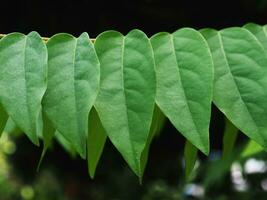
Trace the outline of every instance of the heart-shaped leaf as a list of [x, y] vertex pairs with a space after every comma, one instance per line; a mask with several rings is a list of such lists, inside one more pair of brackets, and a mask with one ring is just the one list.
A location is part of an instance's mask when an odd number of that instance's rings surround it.
[[78, 39], [68, 34], [56, 34], [47, 42], [48, 54], [48, 86], [43, 101], [44, 111], [56, 130], [57, 130], [71, 143], [82, 158], [86, 158], [86, 141], [87, 135], [88, 115], [93, 105], [98, 92], [99, 82], [100, 77], [99, 62], [92, 44], [87, 33], [83, 33]]
[[46, 88], [47, 51], [45, 44], [37, 32], [32, 32], [27, 35], [25, 35], [18, 33], [13, 33], [8, 35], [1, 39], [0, 44], [0, 99], [4, 109], [22, 131], [25, 132], [33, 143], [38, 144], [38, 140], [37, 133], [40, 128], [41, 124], [38, 123], [41, 110], [41, 100], [45, 92]]
[[133, 30], [125, 36], [116, 31], [107, 31], [98, 36], [95, 42], [95, 48], [100, 61], [101, 69], [100, 91], [96, 101], [95, 106], [101, 121], [109, 138], [122, 155], [134, 172], [141, 177], [141, 168], [140, 163], [141, 155], [146, 145], [148, 139], [153, 113], [155, 99], [156, 85], [154, 65], [153, 54], [150, 42], [146, 35], [142, 32], [138, 30]]
[[267, 66], [267, 55], [263, 47], [252, 33], [245, 29], [235, 27], [237, 28], [229, 28], [218, 31], [211, 29], [205, 29], [201, 31], [207, 40], [209, 44], [212, 53], [215, 70], [214, 90], [213, 99], [215, 104], [236, 127], [265, 148], [267, 147], [267, 105], [266, 101], [267, 97]]
[[209, 127], [211, 108], [212, 93], [213, 73], [213, 67], [211, 55], [207, 44], [203, 37], [195, 30], [189, 28], [185, 28], [177, 31], [172, 34], [166, 33], [161, 33], [157, 34], [150, 39], [153, 47], [156, 65], [157, 85], [157, 89], [156, 102], [159, 107], [166, 116], [172, 123], [188, 140], [205, 154], [209, 154]]

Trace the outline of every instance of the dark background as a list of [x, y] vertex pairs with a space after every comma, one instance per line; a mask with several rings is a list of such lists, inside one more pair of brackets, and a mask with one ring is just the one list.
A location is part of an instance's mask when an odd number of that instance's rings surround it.
[[237, 0], [231, 1], [221, 0], [211, 1], [205, 0], [201, 1], [185, 0], [131, 0], [109, 1], [100, 0], [96, 1], [82, 0], [49, 0], [45, 1], [31, 0], [25, 1], [7, 0], [1, 2], [0, 23], [0, 33], [7, 33], [17, 31], [25, 33], [34, 30], [38, 32], [43, 36], [50, 36], [56, 33], [63, 32], [73, 33], [76, 36], [85, 31], [89, 33], [91, 37], [95, 37], [100, 33], [106, 30], [113, 29], [120, 31], [125, 34], [130, 30], [136, 28], [140, 29], [147, 33], [149, 36], [160, 31], [168, 31], [172, 32], [181, 27], [189, 26], [197, 29], [206, 27], [221, 28], [232, 26], [240, 26], [248, 22], [253, 22], [262, 24], [266, 23], [267, 12], [266, 11], [266, 0]]
[[[172, 32], [182, 27], [190, 27], [198, 29], [208, 27], [219, 29], [235, 26], [241, 26], [248, 22], [255, 22], [263, 25], [267, 23], [267, 0], [257, 0], [210, 1], [176, 0], [140, 0], [132, 1], [128, 0], [114, 1], [108, 1], [100, 0], [92, 2], [88, 0], [42, 1], [35, 0], [23, 1], [8, 0], [0, 3], [0, 33], [21, 32], [26, 34], [31, 31], [36, 31], [44, 37], [50, 37], [54, 34], [61, 32], [67, 32], [77, 36], [85, 31], [89, 33], [90, 37], [94, 38], [103, 31], [113, 29], [125, 34], [135, 28], [141, 29], [149, 36], [161, 31]], [[78, 158], [73, 159], [62, 150], [60, 146], [55, 144], [53, 150], [48, 153], [41, 168], [49, 167], [56, 171], [56, 175], [63, 186], [65, 195], [70, 199], [101, 199], [98, 193], [105, 194], [102, 199], [107, 199], [105, 195], [120, 199], [140, 199], [143, 193], [147, 192], [149, 186], [153, 181], [164, 180], [169, 187], [175, 187], [180, 184], [183, 173], [181, 165], [184, 143], [184, 138], [167, 122], [159, 138], [153, 141], [143, 187], [139, 186], [138, 180], [129, 169], [118, 153], [108, 141], [97, 171], [96, 180], [90, 181], [87, 171], [86, 163]], [[18, 150], [10, 159], [15, 166], [14, 171], [25, 182], [31, 184], [40, 174], [35, 171], [40, 155], [41, 149], [33, 146], [26, 138], [16, 140]], [[213, 153], [220, 152], [224, 122], [223, 115], [213, 107], [211, 125], [211, 145]], [[241, 141], [246, 136], [239, 136]], [[206, 159], [203, 155], [199, 155], [202, 159]]]

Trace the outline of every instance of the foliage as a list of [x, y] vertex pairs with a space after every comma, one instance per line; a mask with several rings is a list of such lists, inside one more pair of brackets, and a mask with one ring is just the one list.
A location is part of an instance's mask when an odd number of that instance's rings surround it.
[[[228, 28], [223, 30], [203, 29], [199, 31], [189, 28], [180, 29], [173, 33], [159, 33], [149, 38], [142, 31], [134, 30], [130, 32], [125, 36], [115, 31], [107, 31], [99, 35], [93, 44], [86, 32], [77, 38], [65, 33], [54, 35], [46, 44], [36, 32], [32, 32], [27, 35], [19, 33], [12, 33], [0, 39], [0, 129], [3, 129], [5, 122], [9, 119], [28, 136], [33, 143], [38, 145], [40, 137], [44, 142], [43, 156], [53, 137], [64, 138], [66, 144], [83, 158], [88, 158], [89, 172], [93, 176], [104, 146], [107, 136], [123, 157], [135, 174], [142, 178], [148, 154], [150, 143], [166, 117], [188, 141], [185, 154], [188, 168], [187, 177], [193, 168], [196, 157], [197, 149], [208, 156], [210, 150], [209, 139], [209, 129], [212, 101], [222, 112], [231, 124], [265, 149], [267, 145], [267, 45], [267, 26], [261, 26], [254, 24], [248, 24], [243, 27]], [[236, 137], [227, 135], [225, 140], [233, 146]], [[224, 133], [229, 135], [229, 130]]]

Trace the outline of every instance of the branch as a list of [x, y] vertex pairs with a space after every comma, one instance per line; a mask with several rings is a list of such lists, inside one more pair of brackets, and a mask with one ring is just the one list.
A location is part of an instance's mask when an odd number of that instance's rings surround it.
[[[46, 42], [50, 39], [47, 37], [41, 37], [43, 41], [44, 40]], [[0, 34], [0, 39], [6, 36], [8, 34]], [[94, 43], [96, 39], [89, 39]]]

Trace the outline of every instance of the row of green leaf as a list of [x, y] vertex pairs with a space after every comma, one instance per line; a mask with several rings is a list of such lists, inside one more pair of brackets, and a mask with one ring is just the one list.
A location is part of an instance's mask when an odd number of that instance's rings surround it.
[[267, 27], [254, 24], [248, 24], [243, 27], [227, 28], [219, 31], [212, 29], [203, 29], [199, 31], [189, 28], [182, 28], [173, 33], [161, 32], [149, 38], [142, 31], [134, 30], [130, 32], [125, 36], [116, 31], [107, 31], [99, 35], [93, 43], [86, 32], [77, 38], [69, 34], [63, 33], [53, 36], [45, 43], [36, 31], [26, 35], [19, 33], [11, 33], [4, 37], [0, 41], [0, 128], [2, 132], [9, 118], [26, 134], [33, 143], [38, 145], [40, 137], [44, 144], [44, 154], [56, 134], [67, 140], [81, 157], [88, 160], [89, 172], [92, 178], [108, 136], [130, 167], [138, 176], [142, 177], [148, 156], [149, 146], [153, 138], [160, 130], [166, 117], [187, 140], [185, 151], [186, 160], [190, 170], [195, 160], [197, 151], [195, 147], [205, 154], [209, 155], [209, 129], [212, 101], [232, 124], [265, 149], [267, 145]]

